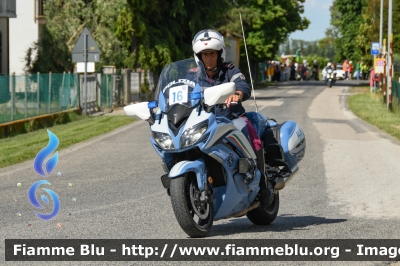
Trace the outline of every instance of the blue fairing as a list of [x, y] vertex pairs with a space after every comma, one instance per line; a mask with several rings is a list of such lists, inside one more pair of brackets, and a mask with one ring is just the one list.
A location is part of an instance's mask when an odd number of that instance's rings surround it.
[[200, 191], [204, 190], [204, 185], [206, 181], [207, 176], [206, 178], [205, 166], [204, 161], [201, 159], [194, 161], [182, 161], [174, 165], [172, 169], [170, 170], [169, 175], [170, 178], [178, 177], [183, 175], [186, 173], [193, 172], [196, 174], [198, 185], [198, 187]]
[[215, 220], [222, 219], [230, 214], [238, 212], [250, 206], [254, 199], [257, 195], [259, 190], [260, 172], [256, 169], [255, 178], [246, 185], [243, 181], [245, 178], [244, 174], [240, 174], [237, 167], [239, 159], [239, 156], [233, 152], [233, 151], [222, 144], [218, 144], [203, 152], [211, 153], [220, 158], [224, 158], [222, 164], [224, 168], [227, 182], [226, 186], [216, 187], [213, 188], [213, 196], [215, 212]]

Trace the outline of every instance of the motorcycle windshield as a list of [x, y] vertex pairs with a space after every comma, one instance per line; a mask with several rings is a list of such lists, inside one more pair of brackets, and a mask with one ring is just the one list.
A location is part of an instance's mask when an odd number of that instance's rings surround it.
[[158, 102], [158, 105], [162, 112], [167, 112], [173, 106], [177, 104], [183, 105], [189, 108], [191, 108], [199, 104], [201, 98], [203, 97], [202, 92], [204, 88], [211, 86], [201, 61], [197, 66], [195, 59], [188, 59], [184, 60], [178, 61], [165, 66], [161, 73], [156, 90], [155, 98]]

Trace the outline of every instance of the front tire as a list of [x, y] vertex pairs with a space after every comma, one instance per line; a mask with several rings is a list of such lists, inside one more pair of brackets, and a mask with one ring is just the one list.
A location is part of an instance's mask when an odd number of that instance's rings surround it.
[[274, 199], [270, 206], [266, 207], [268, 208], [259, 207], [250, 211], [246, 215], [251, 222], [257, 225], [268, 225], [273, 222], [276, 218], [279, 210], [279, 193], [274, 194]]
[[182, 229], [191, 237], [197, 238], [198, 237], [205, 237], [211, 229], [213, 223], [214, 215], [213, 203], [211, 194], [206, 196], [209, 198], [205, 201], [201, 201], [200, 198], [201, 193], [198, 188], [196, 175], [193, 173], [188, 173], [181, 177], [172, 179], [170, 185], [170, 189], [171, 201], [175, 216]]

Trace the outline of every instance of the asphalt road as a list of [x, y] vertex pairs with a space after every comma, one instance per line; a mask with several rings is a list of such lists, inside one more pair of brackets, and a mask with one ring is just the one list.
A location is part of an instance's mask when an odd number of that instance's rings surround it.
[[[280, 210], [277, 218], [270, 226], [255, 226], [245, 217], [216, 221], [209, 235], [210, 239], [392, 239], [400, 237], [400, 215], [399, 202], [400, 144], [386, 134], [356, 118], [346, 107], [346, 100], [351, 82], [341, 82], [329, 89], [321, 82], [290, 82], [256, 91], [258, 109], [264, 115], [282, 122], [290, 119], [299, 123], [306, 135], [307, 147], [305, 159], [300, 163], [300, 170], [287, 187], [280, 192]], [[186, 239], [187, 235], [180, 228], [175, 218], [169, 198], [158, 178], [163, 174], [159, 159], [149, 143], [150, 130], [146, 122], [138, 121], [109, 133], [59, 152], [59, 161], [54, 171], [46, 178], [51, 184], [50, 188], [58, 194], [61, 204], [59, 215], [48, 221], [41, 221], [34, 213], [34, 209], [27, 197], [27, 191], [33, 183], [43, 178], [34, 172], [31, 161], [0, 170], [0, 257], [4, 260], [4, 239]], [[140, 263], [126, 262], [52, 262], [51, 265], [131, 265]], [[390, 265], [386, 262], [301, 262], [301, 264], [320, 265], [341, 264], [354, 265]], [[248, 111], [254, 110], [253, 100], [249, 100], [243, 104]], [[246, 262], [229, 262], [234, 265], [255, 264], [263, 265], [266, 263]], [[203, 262], [199, 263], [187, 262], [185, 264], [219, 265], [223, 263]], [[274, 265], [300, 264], [295, 262], [273, 262]], [[7, 263], [2, 260], [1, 264], [28, 265], [22, 262]], [[43, 262], [30, 262], [29, 265], [44, 265]], [[161, 264], [157, 262], [143, 262], [140, 264]], [[176, 261], [163, 264], [176, 265]]]

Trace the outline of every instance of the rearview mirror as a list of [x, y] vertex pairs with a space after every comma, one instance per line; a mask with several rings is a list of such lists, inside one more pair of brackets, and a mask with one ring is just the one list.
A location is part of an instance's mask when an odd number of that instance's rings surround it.
[[143, 102], [139, 103], [130, 105], [124, 107], [124, 110], [128, 117], [129, 116], [137, 116], [141, 119], [144, 120], [148, 120], [151, 116], [151, 114], [148, 105], [149, 102]]

